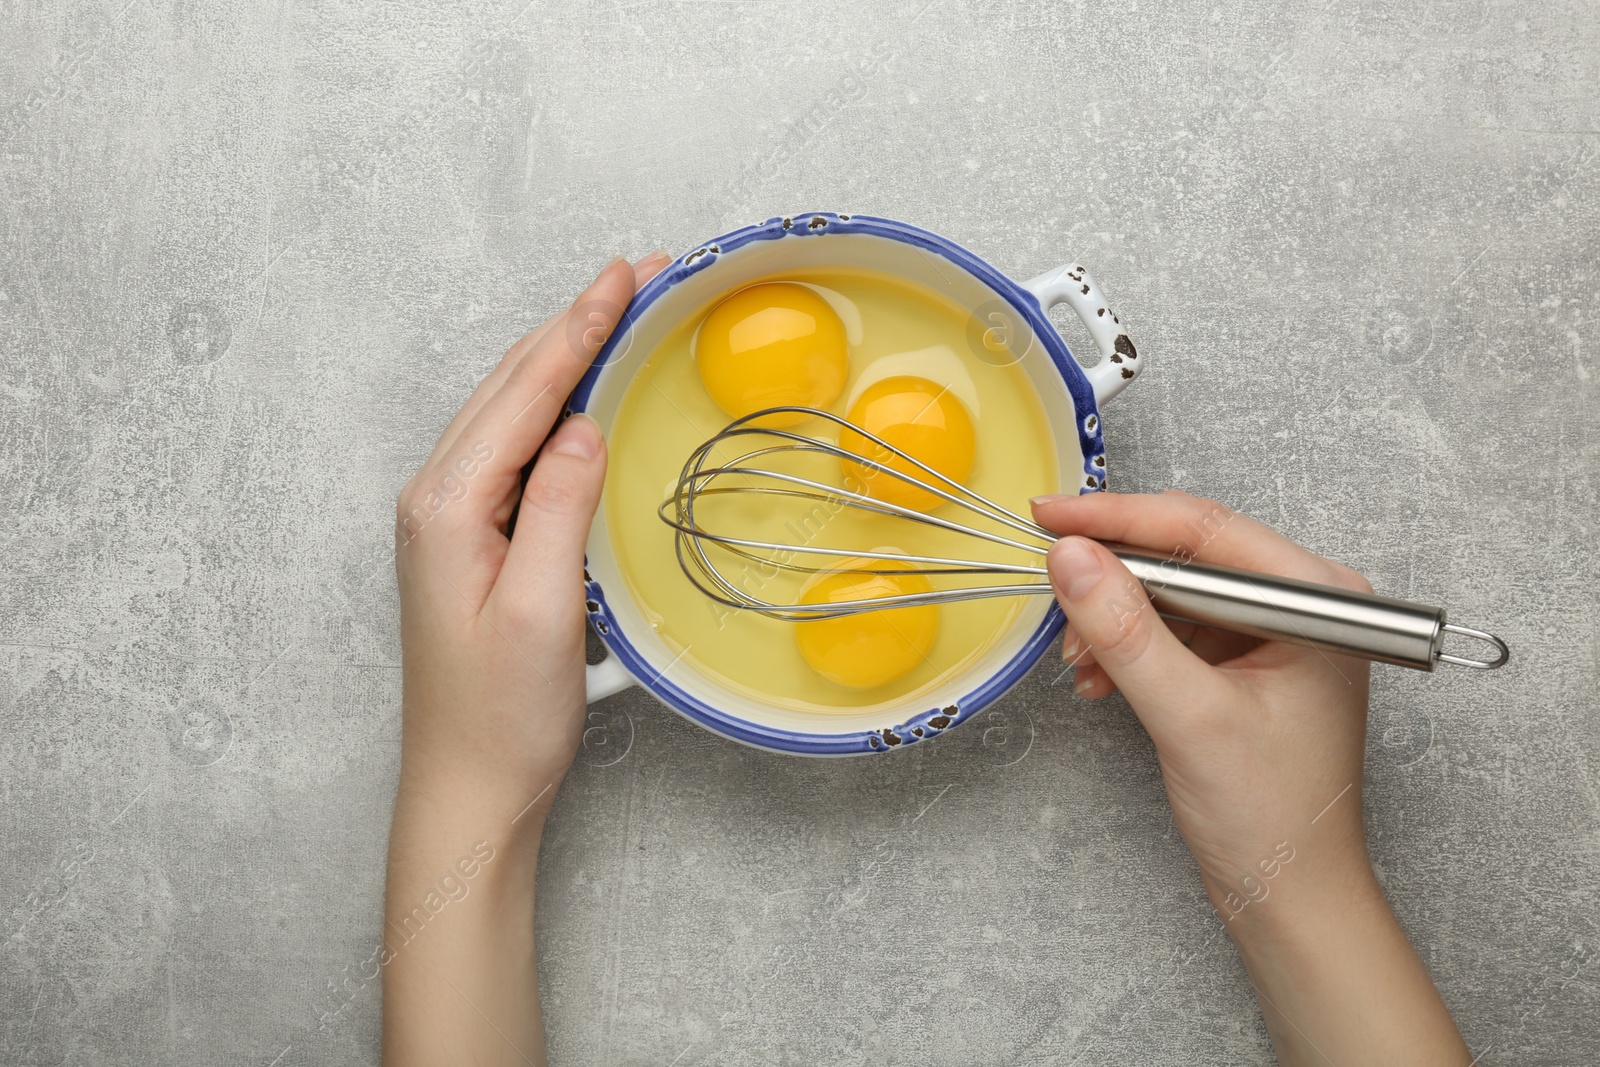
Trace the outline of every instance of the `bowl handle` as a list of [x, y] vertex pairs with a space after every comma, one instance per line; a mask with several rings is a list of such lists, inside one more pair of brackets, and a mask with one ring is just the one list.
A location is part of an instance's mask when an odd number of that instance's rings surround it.
[[1083, 321], [1101, 354], [1099, 362], [1083, 370], [1093, 389], [1097, 406], [1103, 405], [1123, 390], [1139, 373], [1143, 363], [1120, 321], [1107, 305], [1104, 294], [1081, 264], [1069, 263], [1044, 273], [1022, 284], [1036, 297], [1045, 312], [1058, 303], [1066, 302]]
[[636, 683], [635, 679], [618, 658], [608, 652], [606, 658], [597, 663], [586, 665], [586, 702], [591, 703], [616, 693]]

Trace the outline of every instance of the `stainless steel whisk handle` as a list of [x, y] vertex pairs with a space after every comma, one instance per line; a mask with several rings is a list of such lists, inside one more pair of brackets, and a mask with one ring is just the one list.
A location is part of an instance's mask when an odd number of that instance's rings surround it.
[[[1209, 564], [1186, 562], [1122, 545], [1108, 546], [1143, 585], [1154, 607], [1163, 616], [1255, 636], [1427, 671], [1440, 662], [1480, 669], [1496, 669], [1508, 662], [1510, 651], [1502, 639], [1488, 633], [1447, 623], [1445, 610], [1391, 598]], [[1447, 632], [1471, 637], [1493, 645], [1498, 652], [1493, 660], [1475, 660], [1442, 652]]]

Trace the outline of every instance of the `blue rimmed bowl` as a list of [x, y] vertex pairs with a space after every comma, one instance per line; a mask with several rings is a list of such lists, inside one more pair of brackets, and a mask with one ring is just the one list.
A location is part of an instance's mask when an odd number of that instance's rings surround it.
[[[1106, 484], [1099, 408], [1138, 375], [1142, 362], [1100, 290], [1080, 264], [1066, 264], [1020, 284], [952, 241], [915, 226], [882, 218], [820, 212], [776, 218], [726, 234], [685, 254], [642, 288], [569, 400], [570, 410], [586, 412], [608, 433], [637, 368], [671, 330], [708, 303], [753, 282], [788, 270], [869, 269], [900, 277], [944, 295], [972, 311], [967, 341], [975, 354], [990, 362], [1019, 363], [1036, 389], [1051, 426], [1064, 486], [1092, 493]], [[610, 654], [587, 670], [590, 702], [636, 684], [685, 717], [727, 738], [772, 751], [819, 756], [842, 756], [894, 750], [945, 733], [993, 702], [1020, 680], [1059, 633], [1063, 615], [1047, 598], [1031, 598], [1010, 629], [982, 659], [940, 684], [937, 691], [847, 712], [818, 715], [762, 704], [696, 671], [656, 635], [635, 603], [615, 558], [602, 507], [587, 542], [585, 580], [589, 618]], [[1093, 366], [1081, 367], [1046, 316], [1049, 307], [1066, 302], [1084, 322], [1101, 357]]]

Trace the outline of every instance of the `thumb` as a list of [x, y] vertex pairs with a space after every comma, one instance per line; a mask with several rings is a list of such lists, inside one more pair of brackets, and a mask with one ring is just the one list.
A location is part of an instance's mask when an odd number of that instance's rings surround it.
[[1072, 535], [1057, 542], [1049, 551], [1047, 565], [1052, 586], [1076, 634], [1087, 644], [1090, 654], [1123, 693], [1147, 727], [1176, 704], [1189, 705], [1224, 681], [1213, 669], [1177, 640], [1158, 615], [1141, 584], [1109, 550], [1092, 540]]
[[598, 425], [587, 415], [577, 413], [565, 419], [540, 450], [523, 492], [512, 542], [496, 587], [528, 607], [561, 589], [579, 590], [586, 539], [602, 491], [607, 462], [606, 446]]

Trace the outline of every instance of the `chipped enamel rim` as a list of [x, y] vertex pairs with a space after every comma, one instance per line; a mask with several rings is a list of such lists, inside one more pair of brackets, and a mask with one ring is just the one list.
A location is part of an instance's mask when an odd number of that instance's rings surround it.
[[[667, 291], [744, 246], [763, 241], [824, 239], [833, 234], [868, 235], [912, 245], [965, 271], [1001, 297], [1027, 324], [1071, 394], [1083, 465], [1079, 493], [1096, 492], [1105, 485], [1105, 457], [1097, 403], [1114, 395], [1142, 367], [1122, 327], [1080, 265], [1068, 264], [1021, 285], [964, 248], [936, 234], [902, 222], [869, 216], [815, 212], [772, 219], [725, 234], [680, 257], [641, 288], [567, 402], [569, 412], [586, 412], [596, 387], [618, 351], [627, 352], [633, 327]], [[591, 701], [636, 683], [690, 720], [724, 737], [765, 750], [815, 756], [858, 755], [905, 747], [946, 732], [978, 713], [1019, 682], [1061, 631], [1065, 618], [1053, 602], [1035, 629], [1001, 667], [970, 690], [888, 728], [844, 732], [806, 732], [754, 722], [713, 705], [671, 681], [639, 652], [620, 626], [604, 589], [585, 569], [585, 597], [589, 620], [611, 654], [608, 660], [588, 668]], [[1104, 358], [1086, 374], [1044, 312], [1057, 301], [1070, 303], [1087, 325]]]

